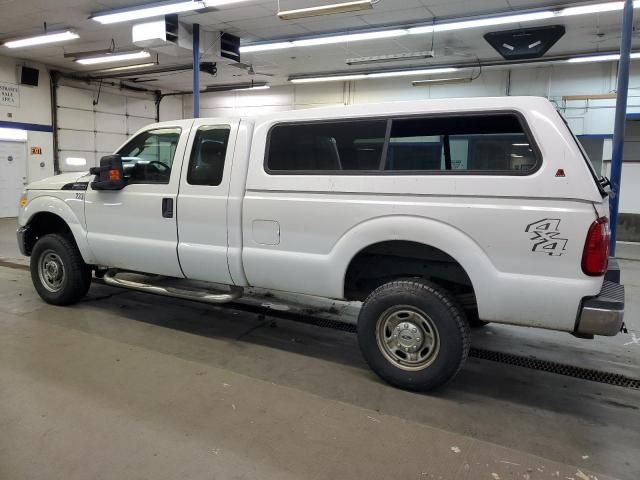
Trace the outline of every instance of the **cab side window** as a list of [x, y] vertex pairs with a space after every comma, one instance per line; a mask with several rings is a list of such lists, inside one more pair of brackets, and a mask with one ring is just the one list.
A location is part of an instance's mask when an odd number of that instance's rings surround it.
[[220, 185], [222, 181], [226, 154], [230, 132], [230, 127], [222, 125], [201, 127], [197, 130], [192, 149], [187, 178], [187, 182], [191, 185], [216, 186]]
[[181, 133], [181, 128], [163, 128], [140, 133], [117, 152], [122, 158], [125, 177], [129, 184], [168, 184], [169, 182], [175, 154]]

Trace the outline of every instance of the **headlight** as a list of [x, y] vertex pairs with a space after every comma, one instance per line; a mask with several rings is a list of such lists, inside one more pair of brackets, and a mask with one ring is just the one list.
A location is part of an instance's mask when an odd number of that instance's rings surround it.
[[26, 205], [28, 201], [27, 198], [27, 191], [23, 191], [21, 195], [19, 203], [19, 207], [22, 208]]

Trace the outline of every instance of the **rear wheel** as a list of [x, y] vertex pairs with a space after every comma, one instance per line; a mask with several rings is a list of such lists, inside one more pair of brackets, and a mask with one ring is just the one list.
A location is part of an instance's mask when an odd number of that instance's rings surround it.
[[374, 291], [364, 302], [358, 321], [358, 340], [363, 355], [373, 370], [382, 378], [391, 384], [404, 389], [419, 391], [425, 391], [438, 387], [454, 377], [465, 361], [470, 347], [469, 327], [462, 309], [451, 294], [428, 282], [419, 280], [407, 280], [387, 283]]
[[74, 242], [66, 236], [58, 234], [48, 234], [37, 240], [32, 252], [30, 266], [32, 281], [40, 297], [48, 303], [56, 305], [69, 305], [75, 303], [86, 295], [91, 283], [91, 269], [84, 262]]

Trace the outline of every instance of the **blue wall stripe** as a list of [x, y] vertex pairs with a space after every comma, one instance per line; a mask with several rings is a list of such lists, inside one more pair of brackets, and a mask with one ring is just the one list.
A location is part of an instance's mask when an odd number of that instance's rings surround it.
[[17, 122], [5, 121], [0, 121], [0, 128], [11, 128], [32, 131], [51, 133], [53, 133], [53, 128], [49, 125], [36, 124], [28, 123]]
[[598, 139], [596, 138], [608, 139], [613, 138], [613, 134], [584, 134], [582, 135], [577, 135], [578, 138], [587, 138], [585, 139], [591, 138]]
[[640, 120], [640, 113], [628, 113], [626, 116], [627, 119], [630, 120]]

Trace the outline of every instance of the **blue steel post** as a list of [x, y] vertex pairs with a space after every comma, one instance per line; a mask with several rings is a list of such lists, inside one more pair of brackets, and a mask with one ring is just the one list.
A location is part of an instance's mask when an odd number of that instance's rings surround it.
[[200, 25], [195, 23], [194, 22], [192, 35], [193, 37], [193, 118], [198, 118], [200, 114], [199, 109], [200, 111]]
[[625, 0], [623, 15], [622, 37], [621, 42], [617, 92], [616, 110], [611, 169], [611, 180], [610, 213], [611, 231], [610, 256], [615, 256], [616, 250], [617, 228], [623, 156], [629, 80], [630, 57], [631, 51], [633, 27], [633, 0]]

